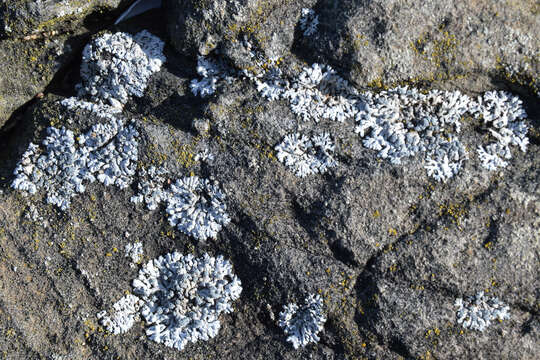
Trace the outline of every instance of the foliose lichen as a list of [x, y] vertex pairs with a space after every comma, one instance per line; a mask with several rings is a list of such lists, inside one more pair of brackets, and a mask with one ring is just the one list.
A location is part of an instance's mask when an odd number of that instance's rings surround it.
[[510, 145], [517, 146], [525, 152], [528, 141], [526, 124], [522, 121], [526, 116], [520, 99], [502, 91], [487, 92], [477, 100], [459, 92], [434, 90], [422, 92], [415, 88], [398, 87], [377, 93], [369, 92], [360, 93], [330, 67], [316, 64], [306, 68], [293, 80], [286, 79], [275, 64], [260, 74], [248, 74], [262, 96], [271, 101], [282, 99], [288, 101], [292, 112], [303, 121], [316, 121], [329, 120], [342, 122], [355, 121], [355, 131], [361, 136], [364, 147], [377, 151], [377, 156], [399, 165], [406, 159], [421, 154], [428, 176], [444, 183], [459, 173], [469, 156], [459, 137], [462, 118], [467, 115], [482, 118], [490, 127], [489, 132], [498, 141], [497, 145], [478, 146], [478, 154], [483, 166], [491, 170], [507, 165], [505, 159], [511, 158]]
[[305, 300], [304, 306], [300, 307], [294, 303], [285, 305], [279, 315], [278, 325], [282, 328], [287, 336], [287, 341], [292, 343], [293, 347], [297, 350], [300, 346], [304, 347], [310, 343], [316, 343], [320, 340], [318, 333], [323, 329], [326, 318], [323, 308], [323, 302], [321, 296], [310, 294]]
[[221, 326], [219, 317], [223, 313], [229, 313], [233, 311], [232, 302], [239, 298], [242, 290], [241, 282], [233, 272], [231, 263], [220, 256], [214, 258], [205, 253], [202, 257], [197, 258], [190, 254], [185, 256], [177, 252], [173, 252], [150, 261], [141, 269], [137, 278], [133, 281], [134, 293], [140, 296], [144, 303], [140, 311], [145, 320], [147, 326], [146, 333], [151, 340], [179, 350], [183, 350], [188, 342], [206, 341], [217, 336]]
[[326, 172], [331, 168], [336, 166], [336, 162], [333, 157], [335, 147], [328, 133], [324, 133], [310, 137], [298, 133], [286, 135], [284, 140], [275, 147], [277, 158], [294, 172], [297, 177], [304, 177], [308, 175], [318, 173], [322, 174]]
[[316, 14], [314, 10], [307, 8], [303, 8], [301, 14], [300, 21], [300, 27], [303, 32], [304, 36], [312, 36], [317, 32], [317, 28], [319, 23], [319, 18]]
[[113, 34], [109, 33], [104, 34], [92, 40], [83, 51], [83, 60], [80, 71], [82, 80], [78, 93], [79, 97], [87, 97], [97, 103], [106, 103], [121, 109], [130, 96], [141, 97], [145, 91], [150, 76], [159, 70], [166, 59], [163, 53], [164, 42], [144, 29], [135, 35], [119, 32]]
[[170, 224], [186, 234], [190, 235], [199, 240], [204, 241], [208, 238], [215, 238], [221, 229], [230, 222], [230, 218], [227, 212], [227, 206], [225, 202], [225, 196], [217, 184], [213, 184], [209, 180], [200, 178], [195, 176], [181, 178], [171, 185], [167, 202], [167, 206], [166, 210]]
[[97, 314], [97, 318], [107, 331], [115, 335], [126, 333], [139, 319], [139, 310], [143, 304], [143, 302], [139, 297], [129, 294], [122, 298], [113, 305], [113, 313], [110, 317], [106, 309]]
[[125, 249], [125, 257], [129, 257], [131, 261], [131, 266], [134, 267], [136, 263], [137, 264], [138, 264], [142, 261], [144, 253], [143, 244], [140, 242], [133, 242], [135, 243], [130, 243], [126, 244]]
[[461, 298], [456, 299], [454, 306], [457, 307], [457, 323], [462, 325], [464, 327], [472, 330], [483, 331], [491, 325], [492, 321], [497, 320], [501, 321], [510, 318], [510, 308], [497, 298], [488, 298], [484, 296], [484, 292], [482, 291], [473, 296], [468, 297], [464, 300]]
[[149, 210], [154, 210], [158, 208], [159, 204], [166, 200], [169, 195], [167, 191], [163, 188], [166, 181], [166, 176], [168, 173], [166, 168], [152, 166], [147, 170], [143, 167], [138, 173], [139, 177], [138, 188], [138, 193], [131, 197], [130, 201], [137, 204], [144, 202]]
[[138, 132], [133, 124], [124, 126], [124, 120], [112, 116], [115, 112], [107, 112], [107, 108], [100, 107], [95, 109], [98, 115], [102, 112], [107, 113], [106, 122], [93, 125], [89, 131], [76, 137], [72, 131], [64, 127], [60, 128], [52, 127], [47, 128], [47, 135], [40, 146], [31, 143], [14, 170], [15, 177], [11, 186], [24, 194], [35, 194], [38, 190], [43, 188], [46, 192], [48, 203], [56, 205], [63, 210], [70, 208], [71, 200], [76, 194], [85, 192], [87, 184], [97, 180], [106, 185], [115, 185], [122, 189], [128, 187], [131, 183], [135, 174], [138, 157]]

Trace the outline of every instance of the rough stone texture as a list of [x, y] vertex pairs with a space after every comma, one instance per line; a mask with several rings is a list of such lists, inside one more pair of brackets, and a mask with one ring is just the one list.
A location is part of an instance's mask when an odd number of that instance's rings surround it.
[[[129, 2], [118, 0], [82, 1], [25, 0], [9, 0], [0, 4], [0, 82], [0, 130], [15, 111], [26, 104], [37, 94], [44, 91], [55, 78], [66, 74], [62, 70], [80, 54], [80, 50], [89, 39], [89, 32], [95, 31], [97, 26], [101, 28], [107, 23], [112, 24], [118, 12], [114, 9]], [[79, 76], [77, 72], [69, 76]]]
[[4, 0], [0, 6], [0, 38], [5, 37], [13, 37], [37, 32], [54, 30], [64, 21], [82, 19], [91, 12], [96, 10], [105, 11], [109, 11], [130, 2], [129, 0], [96, 0], [92, 1], [78, 0]]
[[217, 49], [238, 67], [245, 68], [252, 66], [244, 40], [247, 39], [259, 44], [263, 53], [268, 57], [288, 55], [293, 44], [295, 35], [295, 26], [299, 18], [302, 7], [302, 2], [286, 0], [271, 0], [267, 1], [253, 0], [228, 1], [224, 0], [211, 1], [207, 0], [165, 0], [164, 5], [168, 18], [168, 30], [172, 44], [181, 51], [194, 55], [198, 53], [205, 55]]
[[47, 39], [23, 41], [10, 39], [0, 41], [0, 66], [2, 70], [0, 77], [0, 129], [4, 125], [17, 109], [29, 101], [46, 88], [63, 64], [73, 59], [73, 46], [77, 47], [83, 44], [79, 41], [73, 41], [70, 36], [64, 34]]
[[[458, 89], [471, 95], [490, 89], [512, 90], [522, 95], [529, 117], [531, 144], [526, 155], [518, 151], [505, 170], [488, 174], [476, 161], [468, 161], [460, 174], [445, 185], [431, 182], [418, 159], [399, 166], [377, 160], [375, 152], [365, 149], [350, 123], [321, 122], [317, 124], [296, 120], [285, 103], [264, 101], [248, 80], [221, 85], [216, 95], [204, 100], [191, 95], [188, 82], [196, 77], [194, 53], [179, 53], [166, 46], [167, 64], [151, 78], [145, 97], [127, 102], [125, 115], [134, 118], [141, 130], [141, 166], [165, 165], [173, 179], [192, 174], [217, 179], [226, 194], [231, 223], [214, 239], [202, 244], [170, 227], [163, 210], [149, 211], [128, 201], [136, 189], [120, 190], [95, 183], [73, 201], [70, 212], [63, 213], [44, 203], [43, 194], [25, 198], [9, 188], [13, 168], [30, 141], [39, 142], [48, 124], [65, 125], [77, 132], [85, 131], [97, 120], [82, 111], [70, 124], [59, 119], [65, 111], [58, 103], [60, 96], [50, 94], [30, 107], [11, 131], [0, 138], [0, 318], [0, 349], [6, 358], [87, 359], [397, 359], [401, 358], [530, 359], [540, 352], [539, 292], [538, 277], [540, 242], [540, 112], [538, 101], [530, 89], [502, 78], [492, 82], [488, 70], [456, 78], [423, 82], [425, 88]], [[231, 260], [244, 289], [233, 314], [222, 316], [222, 328], [215, 339], [187, 346], [181, 353], [147, 340], [141, 322], [123, 336], [108, 335], [97, 324], [96, 313], [122, 298], [138, 271], [123, 254], [125, 244], [142, 241], [146, 260], [174, 251], [222, 255]], [[336, 140], [337, 167], [327, 174], [298, 178], [275, 158], [274, 146], [289, 132], [329, 131]], [[328, 318], [319, 343], [294, 351], [276, 322], [283, 303], [301, 302], [309, 292], [323, 295]], [[474, 294], [481, 289], [510, 305], [511, 319], [493, 325], [483, 333], [466, 330], [455, 323], [454, 299]], [[133, 33], [145, 28], [165, 39], [166, 30], [159, 12], [136, 18], [125, 28]], [[471, 150], [486, 132], [477, 120], [468, 120], [463, 122], [463, 141]], [[285, 72], [296, 73], [304, 58], [293, 54], [284, 63]], [[209, 119], [210, 130], [198, 133], [192, 123], [197, 119]], [[214, 160], [199, 162], [194, 157], [205, 149], [214, 155]], [[298, 53], [309, 52], [309, 43], [298, 43]], [[321, 30], [329, 25], [329, 18], [321, 15]]]
[[[540, 40], [533, 29], [540, 29], [539, 5], [534, 1], [513, 1], [505, 2], [485, 0], [468, 2], [455, 1], [391, 0], [358, 1], [342, 0], [331, 1], [243, 0], [232, 1], [178, 0], [165, 0], [169, 22], [168, 29], [172, 43], [177, 49], [205, 55], [215, 48], [240, 68], [251, 66], [244, 43], [246, 39], [263, 51], [267, 57], [289, 57], [292, 53], [310, 63], [315, 61], [330, 64], [338, 68], [359, 86], [383, 87], [391, 83], [447, 80], [475, 74], [491, 77], [499, 75], [536, 89], [539, 95], [537, 75], [540, 69], [539, 56]], [[314, 36], [303, 36], [298, 24], [302, 8], [312, 8], [319, 17], [319, 30]]]

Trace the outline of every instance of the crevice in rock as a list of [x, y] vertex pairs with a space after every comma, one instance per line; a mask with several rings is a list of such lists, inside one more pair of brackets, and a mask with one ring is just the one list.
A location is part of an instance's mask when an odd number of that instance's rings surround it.
[[389, 340], [388, 345], [389, 349], [399, 355], [407, 359], [411, 359], [415, 357], [410, 353], [410, 352], [408, 348], [405, 343], [404, 343], [397, 337], [393, 337]]
[[[344, 245], [341, 239], [337, 239], [329, 243], [329, 247], [333, 254], [335, 258], [344, 264], [350, 267], [357, 267], [358, 263], [355, 259], [354, 253]], [[335, 233], [334, 236], [335, 238]]]

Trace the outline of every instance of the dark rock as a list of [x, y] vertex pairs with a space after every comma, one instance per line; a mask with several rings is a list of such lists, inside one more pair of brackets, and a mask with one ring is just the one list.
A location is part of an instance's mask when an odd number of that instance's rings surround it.
[[131, 1], [127, 0], [100, 0], [96, 1], [64, 0], [60, 1], [54, 0], [5, 0], [0, 6], [0, 38], [5, 37], [15, 37], [57, 30], [65, 21], [72, 21], [79, 22], [92, 12], [98, 10], [102, 12], [113, 10], [120, 6], [125, 6]]
[[[231, 221], [215, 239], [202, 244], [170, 227], [162, 208], [151, 212], [128, 201], [136, 188], [121, 190], [96, 183], [74, 199], [70, 210], [64, 213], [44, 203], [43, 193], [26, 198], [9, 188], [11, 172], [30, 141], [40, 143], [47, 125], [65, 126], [80, 134], [98, 120], [82, 111], [68, 121], [58, 95], [46, 94], [21, 115], [20, 125], [0, 139], [0, 329], [0, 348], [13, 358], [90, 359], [127, 358], [156, 359], [290, 359], [495, 358], [528, 359], [539, 353], [538, 288], [538, 260], [540, 233], [540, 149], [538, 104], [529, 88], [491, 80], [497, 68], [493, 49], [503, 44], [511, 26], [525, 34], [528, 26], [534, 28], [523, 4], [510, 6], [480, 2], [458, 4], [413, 2], [414, 9], [392, 2], [238, 1], [239, 9], [231, 1], [169, 1], [167, 30], [159, 28], [163, 13], [147, 15], [125, 26], [132, 32], [153, 26], [152, 32], [165, 39], [167, 31], [176, 50], [166, 46], [167, 64], [152, 77], [144, 97], [129, 100], [123, 114], [136, 122], [141, 134], [140, 166], [163, 165], [169, 170], [171, 180], [192, 174], [219, 181], [225, 193]], [[444, 31], [464, 45], [451, 55], [457, 64], [439, 58], [441, 67], [451, 75], [461, 69], [460, 60], [473, 60], [475, 72], [420, 83], [425, 88], [458, 89], [472, 95], [488, 89], [513, 89], [523, 95], [529, 115], [531, 145], [526, 153], [516, 151], [505, 170], [489, 173], [470, 160], [460, 174], [443, 185], [428, 179], [420, 159], [413, 158], [401, 165], [391, 165], [363, 146], [351, 123], [297, 121], [285, 101], [266, 102], [247, 79], [224, 82], [213, 96], [203, 99], [192, 96], [188, 83], [195, 77], [196, 53], [225, 57], [238, 68], [250, 65], [242, 42], [244, 35], [268, 57], [288, 53], [283, 72], [297, 74], [304, 61], [328, 62], [362, 85], [381, 77], [381, 84], [442, 71], [432, 61], [437, 46], [453, 46]], [[147, 340], [141, 322], [120, 337], [107, 334], [97, 324], [96, 312], [109, 307], [129, 290], [137, 271], [123, 254], [124, 245], [138, 240], [144, 244], [145, 261], [175, 250], [185, 253], [223, 255], [232, 262], [244, 288], [232, 314], [222, 316], [222, 326], [216, 339], [188, 345], [182, 353]], [[274, 148], [287, 133], [329, 131], [336, 142], [337, 167], [327, 174], [298, 178], [276, 159]], [[322, 294], [328, 319], [319, 343], [294, 351], [275, 321], [285, 302], [301, 302], [308, 292]], [[482, 290], [510, 305], [511, 319], [495, 323], [483, 333], [466, 330], [456, 323], [454, 301]], [[312, 7], [319, 15], [319, 33], [312, 39], [303, 39], [297, 24], [302, 7]], [[462, 140], [472, 150], [484, 134], [481, 119], [463, 121]], [[24, 70], [8, 52], [1, 52], [14, 78]], [[430, 60], [408, 47], [422, 36]], [[21, 54], [30, 49], [21, 43], [3, 41], [0, 45]], [[213, 161], [196, 161], [196, 155], [206, 150], [215, 156]], [[210, 131], [201, 131], [196, 119], [208, 119]], [[518, 55], [503, 49], [505, 61], [518, 61]], [[458, 19], [468, 19], [476, 30], [471, 33]], [[522, 48], [539, 49], [534, 40]], [[8, 95], [11, 83], [0, 87]], [[537, 78], [537, 68], [527, 69]], [[250, 24], [260, 24], [251, 33]]]

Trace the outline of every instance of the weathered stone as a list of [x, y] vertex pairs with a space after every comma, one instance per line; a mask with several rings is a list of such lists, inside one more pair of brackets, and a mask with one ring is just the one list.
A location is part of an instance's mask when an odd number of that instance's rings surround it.
[[[43, 91], [60, 69], [74, 59], [82, 49], [89, 37], [87, 33], [91, 31], [84, 22], [92, 12], [99, 10], [102, 14], [99, 21], [103, 21], [105, 11], [112, 12], [119, 6], [126, 5], [128, 1], [117, 0], [83, 1], [76, 0], [66, 1], [54, 1], [50, 0], [30, 1], [9, 0], [0, 4], [0, 66], [3, 70], [0, 74], [0, 129], [4, 126], [5, 122], [12, 116], [13, 112], [28, 102], [37, 94]], [[114, 16], [107, 15], [111, 24], [114, 20]], [[101, 27], [107, 24], [102, 22]]]
[[30, 101], [48, 85], [61, 67], [74, 58], [73, 49], [82, 46], [82, 41], [73, 41], [70, 36], [63, 34], [46, 39], [23, 41], [11, 39], [0, 41], [0, 66], [2, 70], [0, 77], [0, 129], [19, 107]]
[[100, 0], [94, 1], [72, 0], [5, 0], [0, 6], [0, 38], [5, 37], [13, 37], [22, 36], [47, 31], [53, 31], [59, 27], [64, 21], [81, 20], [92, 11], [99, 9], [113, 10], [119, 6], [125, 5], [131, 1], [127, 0]]
[[199, 54], [206, 55], [213, 49], [217, 49], [224, 54], [238, 67], [245, 68], [252, 66], [253, 62], [249, 55], [249, 51], [244, 40], [256, 43], [267, 57], [278, 57], [288, 54], [293, 44], [296, 24], [302, 7], [300, 3], [293, 1], [274, 0], [268, 1], [249, 0], [231, 1], [220, 0], [216, 1], [182, 0], [165, 0], [164, 5], [168, 19], [168, 30], [172, 44], [181, 52], [187, 52], [193, 55]]
[[[540, 28], [538, 6], [529, 1], [513, 2], [509, 5], [494, 1], [455, 2], [411, 0], [406, 2], [381, 0], [358, 2], [340, 0], [331, 2], [261, 1], [251, 0], [233, 1], [166, 0], [169, 34], [173, 45], [180, 51], [186, 51], [194, 55], [197, 51], [203, 55], [216, 48], [239, 68], [252, 67], [244, 39], [248, 41], [269, 58], [289, 57], [293, 53], [306, 61], [327, 63], [341, 69], [343, 73], [360, 86], [382, 87], [404, 81], [415, 83], [427, 81], [458, 79], [470, 75], [481, 74], [487, 78], [500, 77], [519, 84], [540, 95], [537, 77], [540, 66], [538, 59], [539, 40], [531, 30]], [[319, 18], [318, 32], [310, 36], [304, 36], [298, 25], [302, 8], [312, 8]]]
[[[217, 16], [208, 37], [194, 28], [173, 42], [178, 49], [190, 49], [179, 54], [166, 47], [167, 64], [151, 78], [144, 97], [128, 101], [123, 115], [134, 120], [141, 134], [139, 166], [164, 165], [170, 181], [192, 174], [218, 181], [223, 188], [231, 221], [216, 238], [203, 244], [171, 228], [162, 208], [151, 212], [129, 201], [136, 187], [120, 190], [95, 183], [73, 201], [70, 211], [63, 213], [43, 202], [43, 194], [25, 198], [9, 187], [13, 168], [30, 141], [41, 142], [46, 125], [65, 126], [80, 134], [98, 120], [83, 111], [68, 119], [58, 101], [62, 97], [49, 94], [29, 108], [13, 131], [0, 139], [0, 330], [0, 348], [14, 358], [91, 359], [115, 358], [290, 359], [494, 358], [529, 359], [539, 353], [538, 265], [540, 214], [540, 116], [537, 99], [528, 88], [490, 80], [491, 60], [478, 58], [478, 74], [420, 83], [425, 88], [458, 89], [470, 95], [493, 89], [519, 90], [528, 111], [531, 143], [526, 153], [516, 151], [505, 170], [489, 173], [472, 158], [458, 175], [445, 183], [434, 183], [427, 175], [419, 157], [397, 166], [377, 158], [375, 152], [365, 149], [351, 122], [312, 122], [296, 119], [285, 101], [266, 102], [247, 78], [222, 83], [215, 94], [205, 99], [193, 97], [188, 84], [195, 76], [196, 52], [226, 57], [241, 68], [246, 49], [219, 32], [232, 24], [221, 1], [185, 1], [190, 7], [181, 26], [190, 27], [192, 14], [204, 14], [195, 5], [211, 7]], [[130, 281], [137, 273], [123, 253], [126, 244], [141, 240], [148, 259], [170, 252], [222, 254], [232, 262], [244, 288], [233, 314], [224, 316], [217, 338], [188, 346], [180, 353], [147, 340], [141, 323], [122, 336], [103, 334], [97, 324], [96, 312], [110, 306], [131, 289]], [[313, 39], [298, 40], [297, 20], [301, 9], [315, 2], [294, 3], [298, 11], [285, 17], [288, 2], [275, 2], [272, 10], [260, 19], [280, 13], [295, 35], [267, 48], [277, 52], [292, 49], [283, 66], [284, 73], [297, 74], [304, 60], [346, 64], [361, 59], [343, 51], [348, 38], [329, 42], [331, 23], [340, 35], [339, 1], [335, 9], [320, 2], [313, 8], [320, 16], [319, 34]], [[337, 166], [326, 174], [298, 178], [276, 159], [274, 148], [287, 134], [298, 131], [309, 133], [329, 132], [335, 141]], [[328, 317], [319, 343], [294, 351], [275, 322], [284, 303], [301, 301], [309, 292], [323, 295]], [[483, 333], [466, 330], [456, 323], [454, 300], [483, 291], [509, 304], [511, 318], [494, 324]], [[371, 64], [379, 63], [387, 77], [380, 81], [406, 78], [406, 63], [428, 71], [430, 61], [415, 60], [412, 54], [394, 67], [383, 54], [394, 54], [389, 42], [370, 32], [365, 38], [376, 51], [362, 53]], [[352, 27], [361, 25], [361, 18], [409, 22], [422, 14], [431, 19], [433, 13], [417, 3], [418, 11], [394, 19], [382, 2], [348, 2], [340, 8]], [[481, 119], [464, 119], [460, 137], [472, 156], [485, 131]], [[155, 25], [151, 32], [165, 39], [167, 30], [159, 28], [162, 13], [138, 19], [126, 26], [132, 33]], [[362, 84], [372, 80], [368, 65], [358, 71], [345, 65], [339, 69]], [[488, 23], [475, 1], [468, 6], [479, 27]], [[388, 36], [405, 36], [389, 25], [378, 25], [379, 32]], [[210, 131], [201, 131], [195, 119], [209, 119]], [[214, 155], [211, 161], [198, 161], [196, 155], [206, 151]], [[247, 15], [238, 19], [242, 27], [250, 23]], [[255, 2], [242, 2], [257, 14]], [[200, 51], [207, 38], [216, 43]], [[437, 1], [441, 15], [447, 5]]]

